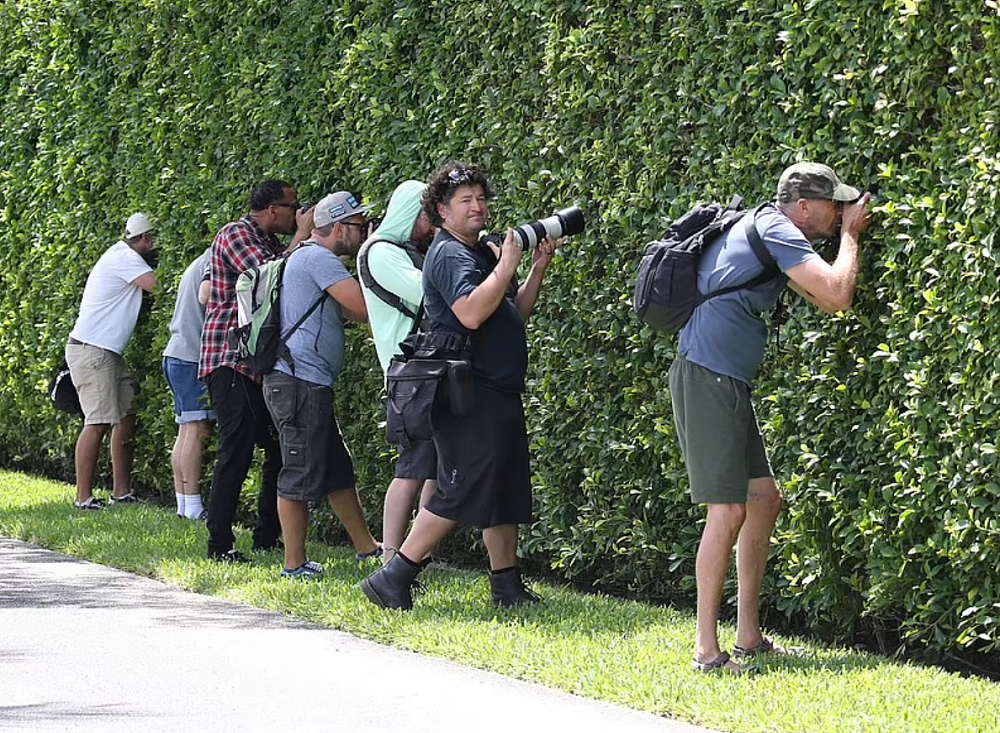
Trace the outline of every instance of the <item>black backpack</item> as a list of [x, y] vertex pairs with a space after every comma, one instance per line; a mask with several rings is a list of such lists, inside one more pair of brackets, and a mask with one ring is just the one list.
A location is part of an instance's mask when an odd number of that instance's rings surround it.
[[[742, 289], [749, 289], [770, 281], [780, 274], [777, 264], [762, 242], [754, 222], [760, 207], [747, 211], [742, 210], [743, 199], [736, 195], [727, 207], [717, 203], [696, 206], [671, 225], [664, 239], [651, 242], [646, 248], [636, 278], [633, 307], [640, 320], [653, 328], [670, 333], [678, 333], [688, 321], [697, 306], [712, 298]], [[704, 294], [699, 293], [697, 286], [698, 263], [706, 247], [742, 219], [750, 245], [764, 268], [763, 272], [743, 283]]]
[[422, 270], [425, 256], [416, 246], [411, 243], [400, 244], [388, 239], [376, 238], [360, 252], [357, 259], [357, 266], [360, 279], [365, 286], [369, 290], [381, 300], [401, 313], [417, 322], [421, 321], [419, 311], [414, 311], [410, 308], [395, 294], [382, 287], [372, 275], [367, 261], [369, 248], [376, 243], [383, 242], [390, 244], [404, 250], [418, 270]]

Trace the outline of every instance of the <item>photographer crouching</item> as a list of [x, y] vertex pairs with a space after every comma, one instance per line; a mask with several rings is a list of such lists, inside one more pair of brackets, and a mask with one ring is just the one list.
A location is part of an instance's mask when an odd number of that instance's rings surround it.
[[[524, 325], [536, 302], [544, 276], [556, 250], [567, 241], [547, 234], [518, 242], [514, 230], [508, 230], [501, 247], [481, 237], [494, 191], [484, 172], [474, 165], [451, 161], [434, 173], [423, 196], [423, 209], [439, 229], [423, 267], [424, 305], [432, 333], [462, 339], [470, 355], [473, 407], [461, 417], [446, 405], [437, 405], [433, 415], [434, 440], [438, 453], [438, 489], [416, 518], [413, 528], [392, 560], [360, 584], [368, 599], [382, 608], [411, 609], [411, 587], [422, 568], [421, 562], [457, 523], [481, 527], [490, 562], [493, 606], [508, 607], [538, 602], [540, 598], [524, 586], [517, 563], [518, 526], [532, 519], [531, 477], [525, 419], [522, 405], [528, 352]], [[531, 269], [525, 283], [518, 285], [516, 273], [524, 253], [521, 244], [533, 244]]]

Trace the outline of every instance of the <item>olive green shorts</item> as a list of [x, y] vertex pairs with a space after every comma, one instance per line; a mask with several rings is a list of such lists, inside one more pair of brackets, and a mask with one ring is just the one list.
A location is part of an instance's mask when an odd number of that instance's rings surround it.
[[749, 385], [739, 380], [711, 371], [678, 355], [670, 369], [669, 378], [676, 432], [689, 477], [691, 500], [697, 504], [742, 504], [747, 502], [749, 480], [772, 476], [763, 441], [756, 421]]

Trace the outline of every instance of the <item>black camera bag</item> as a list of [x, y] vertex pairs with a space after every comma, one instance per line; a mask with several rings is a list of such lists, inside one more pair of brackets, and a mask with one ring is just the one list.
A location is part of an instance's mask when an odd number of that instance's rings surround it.
[[409, 335], [400, 345], [402, 353], [391, 360], [387, 373], [386, 432], [389, 444], [407, 446], [414, 442], [428, 440], [433, 437], [433, 413], [435, 409], [448, 409], [454, 416], [468, 415], [474, 407], [473, 389], [467, 339], [453, 334], [417, 331]]
[[77, 391], [71, 377], [70, 370], [64, 358], [52, 378], [49, 385], [49, 396], [55, 407], [61, 411], [76, 415], [83, 415]]

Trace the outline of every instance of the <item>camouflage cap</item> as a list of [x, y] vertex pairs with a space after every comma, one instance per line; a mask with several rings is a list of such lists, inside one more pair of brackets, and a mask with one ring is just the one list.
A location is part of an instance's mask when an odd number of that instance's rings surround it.
[[801, 162], [788, 167], [781, 175], [777, 188], [777, 201], [786, 203], [802, 199], [822, 200], [841, 202], [851, 202], [860, 198], [861, 194], [859, 190], [841, 182], [834, 171], [828, 166], [810, 162]]

